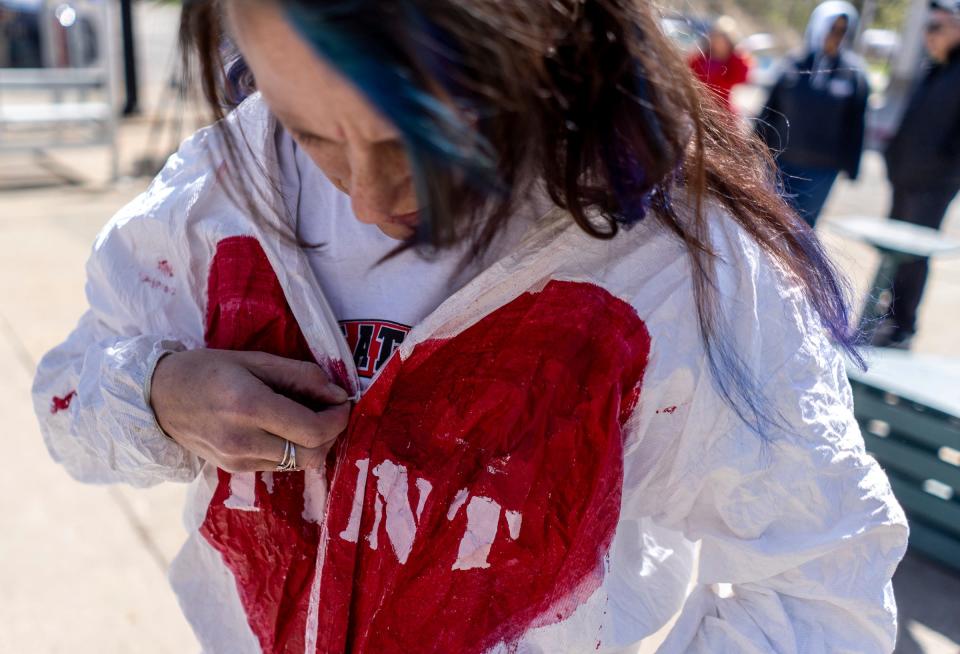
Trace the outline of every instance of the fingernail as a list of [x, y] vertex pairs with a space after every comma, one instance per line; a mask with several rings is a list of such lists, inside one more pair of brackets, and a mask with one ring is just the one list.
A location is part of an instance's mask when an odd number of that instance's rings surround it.
[[341, 403], [346, 402], [349, 397], [345, 390], [336, 384], [330, 383], [327, 387], [327, 391], [333, 403]]

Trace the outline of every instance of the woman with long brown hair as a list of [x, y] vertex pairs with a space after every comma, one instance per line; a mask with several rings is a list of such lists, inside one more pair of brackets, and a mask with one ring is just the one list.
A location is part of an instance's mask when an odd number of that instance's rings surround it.
[[100, 235], [88, 268], [90, 309], [67, 340], [43, 358], [33, 393], [50, 452], [83, 482], [190, 482], [187, 542], [170, 571], [173, 585], [202, 644], [210, 652], [622, 652], [644, 647], [664, 652], [879, 652], [893, 649], [896, 613], [889, 580], [906, 544], [906, 523], [881, 470], [862, 448], [840, 350], [856, 358], [841, 282], [811, 231], [780, 201], [767, 153], [705, 98], [647, 3], [622, 0], [343, 0], [335, 1], [197, 0], [184, 6], [183, 35], [199, 57], [202, 86], [219, 121], [187, 140], [145, 194], [119, 213]]

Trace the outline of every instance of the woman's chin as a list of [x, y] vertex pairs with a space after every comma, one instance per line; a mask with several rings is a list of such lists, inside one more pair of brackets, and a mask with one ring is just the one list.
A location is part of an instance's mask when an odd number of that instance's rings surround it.
[[410, 226], [394, 223], [380, 223], [377, 226], [385, 235], [393, 239], [400, 240], [406, 240], [413, 236], [415, 232], [415, 228]]

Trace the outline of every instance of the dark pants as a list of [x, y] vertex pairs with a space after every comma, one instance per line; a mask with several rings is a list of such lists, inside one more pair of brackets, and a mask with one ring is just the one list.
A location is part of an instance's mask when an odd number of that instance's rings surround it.
[[[921, 301], [928, 273], [928, 259], [921, 259], [900, 265], [893, 279], [893, 301], [888, 319], [895, 325], [894, 337], [910, 336], [917, 331], [917, 311]], [[890, 214], [891, 218], [932, 228], [939, 229], [948, 208], [956, 193], [956, 189], [905, 189], [894, 186], [893, 204]]]
[[839, 173], [837, 169], [831, 169], [794, 165], [781, 160], [779, 164], [782, 181], [784, 198], [810, 226], [814, 226], [826, 202]]

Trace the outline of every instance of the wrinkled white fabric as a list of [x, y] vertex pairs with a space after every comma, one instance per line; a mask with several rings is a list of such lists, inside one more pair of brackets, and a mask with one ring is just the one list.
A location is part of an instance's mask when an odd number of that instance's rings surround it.
[[[43, 359], [42, 368], [57, 370], [56, 378], [47, 378], [39, 373], [34, 388], [35, 410], [42, 417], [43, 431], [51, 455], [77, 479], [107, 483], [123, 481], [136, 486], [149, 486], [165, 480], [188, 482], [200, 469], [200, 460], [163, 435], [144, 397], [144, 380], [163, 354], [183, 348], [178, 342], [151, 335], [121, 337], [109, 335], [93, 313], [87, 313], [65, 343]], [[57, 412], [53, 405], [53, 397], [68, 398], [70, 406]], [[114, 436], [121, 433], [125, 436], [119, 439]]]
[[[882, 471], [864, 450], [841, 357], [830, 344], [802, 294], [728, 215], [713, 211], [712, 245], [720, 256], [718, 284], [730, 339], [788, 425], [759, 437], [738, 419], [714, 386], [697, 327], [689, 264], [683, 245], [652, 219], [608, 241], [592, 240], [566, 220], [547, 220], [533, 229], [515, 250], [479, 274], [412, 330], [398, 351], [404, 359], [425, 339], [454, 335], [524, 292], [542, 288], [550, 280], [589, 281], [630, 303], [649, 329], [652, 346], [639, 404], [627, 421], [621, 515], [600, 587], [567, 620], [529, 631], [522, 641], [493, 651], [557, 653], [658, 651], [668, 653], [769, 652], [806, 654], [893, 651], [897, 615], [889, 579], [906, 547], [907, 524]], [[193, 480], [184, 518], [190, 535], [170, 574], [183, 609], [205, 649], [211, 652], [258, 652], [228, 569], [197, 532], [216, 482], [215, 471], [159, 433], [142, 393], [151, 360], [170, 347], [203, 345], [206, 273], [218, 241], [232, 235], [254, 235], [266, 251], [307, 340], [319, 360], [351, 360], [306, 256], [277, 229], [257, 224], [230, 202], [215, 173], [223, 155], [215, 131], [205, 129], [186, 142], [146, 193], [118, 214], [99, 237], [88, 270], [89, 311], [71, 336], [41, 361], [34, 388], [36, 410], [50, 451], [79, 480], [97, 483], [123, 481], [137, 485]], [[230, 116], [228, 129], [243, 128], [246, 139], [268, 172], [275, 169], [274, 123], [257, 95]], [[51, 413], [51, 401], [77, 390], [69, 409]]]

